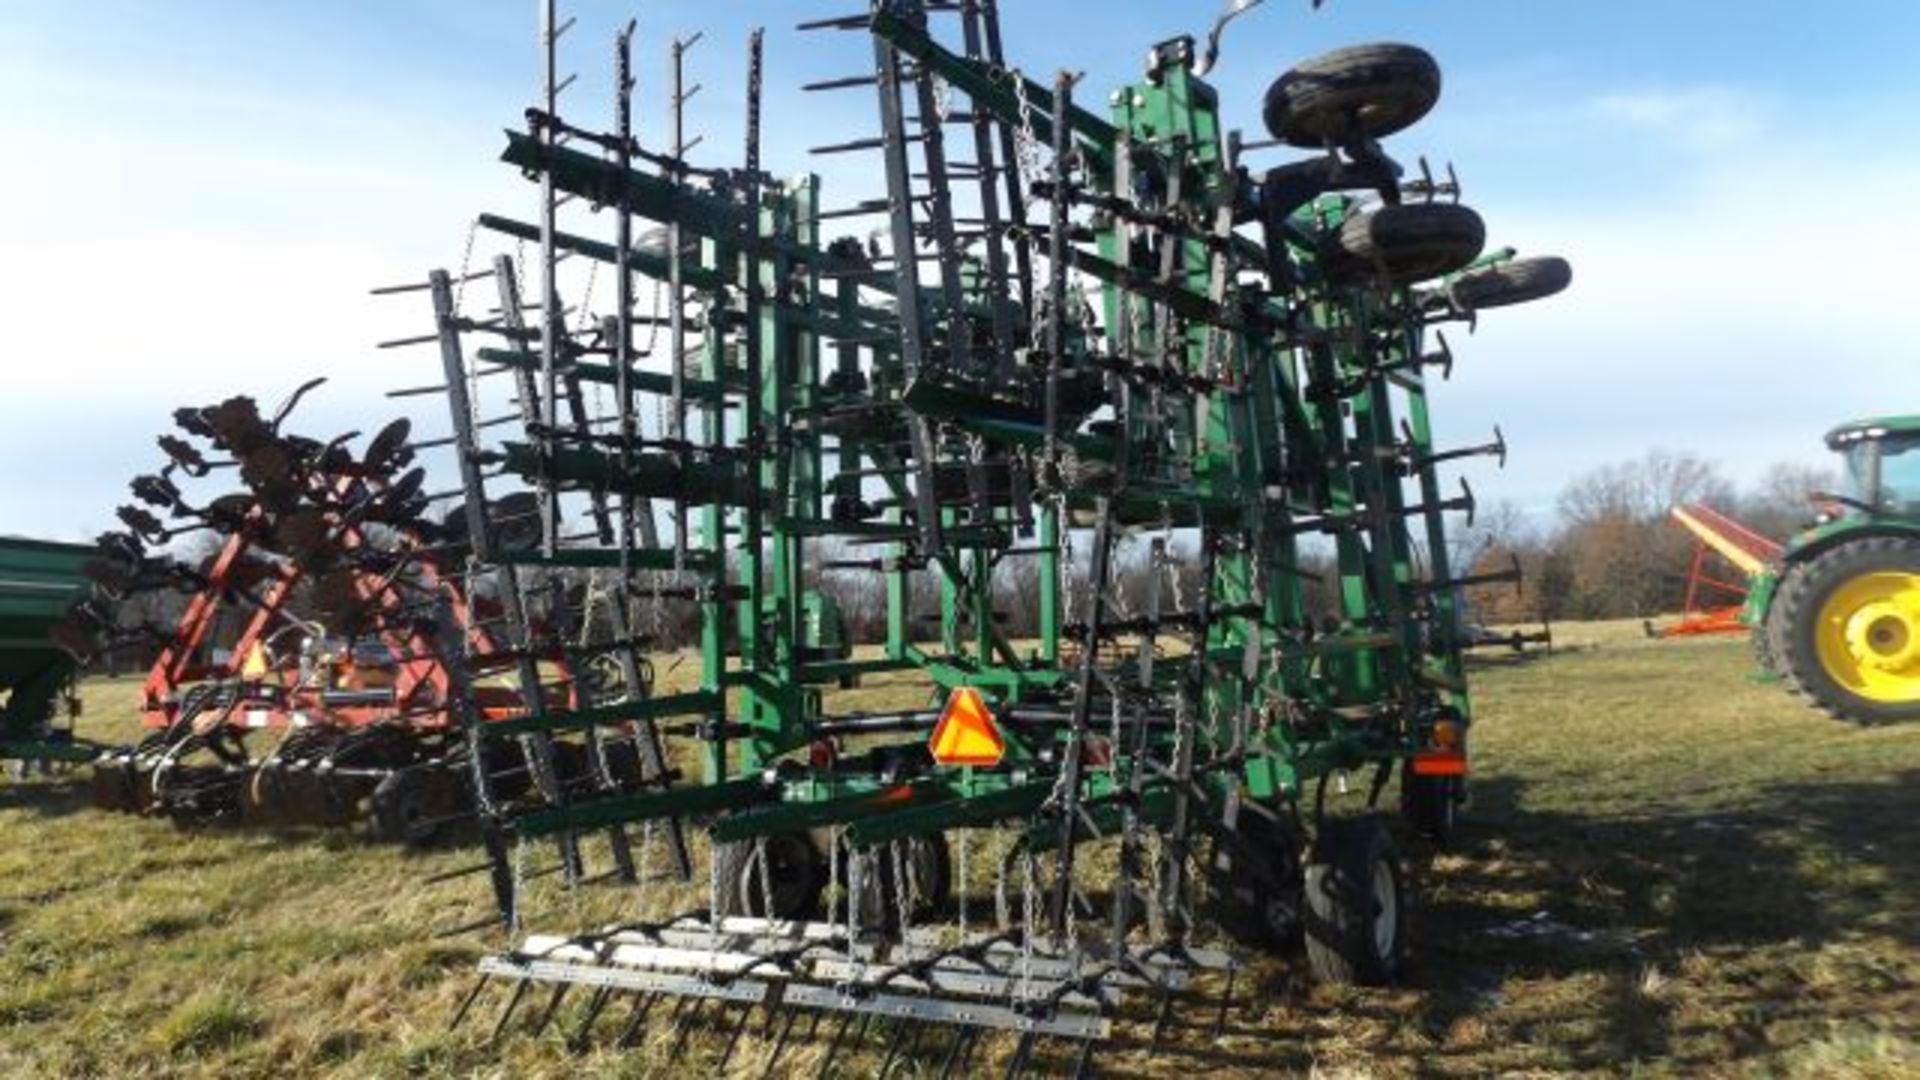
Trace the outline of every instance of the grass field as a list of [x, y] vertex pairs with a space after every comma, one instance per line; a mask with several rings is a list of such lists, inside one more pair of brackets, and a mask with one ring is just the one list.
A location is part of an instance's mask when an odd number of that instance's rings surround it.
[[[1098, 1060], [1108, 1075], [1335, 1076], [1634, 1074], [1647, 1075], [1920, 1076], [1920, 726], [1855, 731], [1749, 680], [1744, 642], [1646, 642], [1635, 625], [1566, 627], [1551, 658], [1489, 664], [1477, 674], [1474, 805], [1456, 846], [1419, 866], [1425, 895], [1408, 986], [1369, 993], [1306, 987], [1286, 960], [1266, 961], [1216, 1036], [1209, 1014], [1157, 1058], [1125, 1042]], [[474, 862], [474, 851], [401, 852], [342, 835], [177, 831], [166, 823], [92, 812], [80, 788], [39, 781], [0, 790], [0, 1075], [708, 1075], [717, 1039], [693, 1038], [676, 1058], [664, 1036], [629, 1052], [568, 1053], [559, 1031], [485, 1046], [486, 1024], [445, 1030], [480, 945], [429, 938], [431, 928], [457, 922], [477, 883], [420, 884], [428, 874]], [[89, 734], [126, 739], [130, 683], [89, 686]], [[818, 1075], [820, 1047], [790, 1048], [778, 1075]], [[745, 1076], [758, 1073], [768, 1046], [748, 1040], [735, 1058]]]

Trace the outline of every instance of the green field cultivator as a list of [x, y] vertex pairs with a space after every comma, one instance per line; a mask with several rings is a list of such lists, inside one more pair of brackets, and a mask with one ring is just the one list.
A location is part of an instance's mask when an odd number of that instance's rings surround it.
[[[552, 10], [542, 31], [548, 93], [503, 154], [542, 190], [538, 221], [481, 216], [479, 227], [540, 249], [528, 291], [512, 255], [393, 289], [431, 300], [437, 349], [435, 392], [450, 399], [469, 590], [499, 598], [509, 652], [609, 673], [594, 704], [531, 697], [515, 716], [481, 716], [457, 619], [440, 626], [489, 859], [475, 868], [510, 944], [487, 959], [467, 1006], [503, 1001], [497, 1025], [567, 1023], [581, 1042], [711, 1029], [714, 1067], [745, 1068], [749, 1028], [769, 1070], [802, 1038], [871, 1069], [970, 1074], [998, 1053], [1010, 1073], [1081, 1068], [1122, 1023], [1176, 1040], [1196, 994], [1231, 1001], [1248, 950], [1298, 947], [1323, 980], [1389, 981], [1408, 956], [1409, 883], [1396, 834], [1442, 838], [1465, 791], [1469, 722], [1457, 596], [1471, 583], [1446, 565], [1445, 516], [1472, 512], [1472, 492], [1442, 483], [1442, 464], [1506, 446], [1435, 447], [1428, 380], [1454, 360], [1434, 326], [1565, 287], [1565, 262], [1484, 252], [1483, 225], [1450, 176], [1408, 175], [1377, 141], [1418, 121], [1438, 100], [1441, 76], [1428, 54], [1403, 44], [1349, 48], [1304, 63], [1276, 80], [1263, 105], [1270, 142], [1243, 143], [1203, 75], [1218, 48], [1181, 37], [1153, 47], [1137, 82], [1094, 96], [1065, 75], [1036, 81], [1009, 65], [992, 0], [887, 3], [809, 25], [858, 70], [804, 89], [876, 99], [878, 130], [814, 152], [868, 155], [885, 191], [830, 209], [817, 178], [775, 179], [761, 162], [761, 34], [749, 41], [744, 152], [737, 168], [693, 166], [681, 120], [685, 42], [674, 43], [667, 146], [647, 150], [632, 135], [629, 31], [618, 39], [611, 129], [579, 127], [558, 115]], [[613, 750], [634, 765], [512, 783], [495, 769]], [[874, 598], [876, 641], [850, 648], [845, 583]], [[908, 707], [838, 708], [861, 683], [916, 687]], [[631, 881], [609, 908], [600, 889], [546, 906], [552, 884]], [[1395, 791], [1401, 828], [1366, 812]]]
[[14, 777], [90, 760], [98, 749], [74, 736], [70, 723], [80, 708], [72, 690], [79, 664], [67, 629], [71, 610], [88, 598], [88, 582], [82, 568], [97, 555], [93, 547], [0, 536], [0, 756]]

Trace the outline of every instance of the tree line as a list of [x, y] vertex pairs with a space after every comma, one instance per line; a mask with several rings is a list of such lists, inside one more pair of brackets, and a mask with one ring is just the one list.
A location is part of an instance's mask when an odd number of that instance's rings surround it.
[[[1691, 453], [1656, 450], [1635, 459], [1606, 465], [1573, 478], [1559, 494], [1551, 520], [1541, 522], [1508, 502], [1491, 507], [1462, 535], [1457, 562], [1483, 572], [1519, 564], [1523, 573], [1523, 588], [1478, 587], [1467, 590], [1470, 618], [1490, 624], [1563, 620], [1653, 617], [1682, 609], [1695, 540], [1668, 516], [1673, 506], [1702, 503], [1779, 542], [1809, 522], [1815, 512], [1808, 493], [1835, 490], [1841, 482], [1833, 471], [1784, 462], [1770, 467], [1756, 483], [1743, 487], [1731, 482], [1716, 463]], [[1738, 572], [1717, 563], [1715, 577], [1738, 580]]]

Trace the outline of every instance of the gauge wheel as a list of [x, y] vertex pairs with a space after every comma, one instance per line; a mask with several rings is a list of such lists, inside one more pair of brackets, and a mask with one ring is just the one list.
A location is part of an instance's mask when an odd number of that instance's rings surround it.
[[[1243, 810], [1236, 829], [1240, 844], [1216, 837], [1206, 870], [1208, 885], [1208, 915], [1234, 940], [1252, 947], [1275, 950], [1299, 947], [1302, 921], [1300, 847], [1296, 829], [1260, 814]], [[1255, 859], [1262, 865], [1248, 865]]]
[[[715, 888], [720, 915], [784, 919], [810, 917], [816, 913], [829, 870], [820, 851], [807, 833], [776, 833], [761, 839], [719, 843], [713, 849]], [[767, 861], [764, 874], [760, 863], [763, 850]]]
[[1292, 146], [1311, 149], [1348, 144], [1358, 138], [1378, 139], [1405, 129], [1424, 117], [1436, 105], [1442, 85], [1439, 64], [1425, 50], [1405, 44], [1380, 43], [1346, 47], [1310, 59], [1284, 73], [1269, 87], [1264, 100], [1263, 119], [1272, 136]]
[[1920, 718], [1920, 539], [1882, 536], [1851, 540], [1818, 555], [1785, 578], [1768, 620], [1778, 623], [1772, 644], [1776, 664], [1788, 685], [1830, 715], [1864, 725]]
[[1384, 281], [1392, 287], [1411, 285], [1460, 270], [1478, 258], [1485, 245], [1485, 225], [1479, 215], [1468, 207], [1446, 203], [1411, 203], [1380, 206], [1351, 216], [1322, 244], [1321, 263], [1328, 279], [1338, 285], [1359, 285]]
[[1348, 985], [1381, 985], [1393, 981], [1403, 969], [1409, 946], [1409, 897], [1404, 866], [1389, 829], [1377, 818], [1328, 820], [1322, 824], [1305, 877], [1306, 916], [1305, 935], [1310, 970], [1320, 982]]
[[1571, 264], [1559, 257], [1534, 257], [1515, 260], [1466, 272], [1449, 284], [1448, 291], [1457, 306], [1470, 311], [1501, 307], [1543, 299], [1564, 291], [1572, 282]]

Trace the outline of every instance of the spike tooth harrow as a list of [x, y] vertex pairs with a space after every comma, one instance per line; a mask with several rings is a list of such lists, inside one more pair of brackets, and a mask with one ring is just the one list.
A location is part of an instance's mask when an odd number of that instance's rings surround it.
[[[528, 700], [518, 716], [487, 718], [450, 613], [439, 628], [487, 852], [487, 893], [509, 945], [486, 959], [457, 1024], [493, 981], [510, 985], [496, 1033], [539, 986], [533, 1027], [548, 1027], [576, 986], [589, 996], [572, 1041], [588, 1040], [614, 992], [637, 995], [618, 1041], [631, 1045], [674, 997], [675, 1056], [706, 1005], [718, 1003], [723, 1067], [760, 1008], [774, 1067], [802, 1012], [839, 1017], [827, 1051], [919, 1060], [923, 1025], [954, 1027], [940, 1068], [965, 1070], [984, 1031], [1013, 1036], [1009, 1074], [1037, 1067], [1042, 1039], [1060, 1040], [1078, 1071], [1121, 1022], [1149, 1022], [1158, 1045], [1180, 1003], [1218, 989], [1224, 1019], [1247, 948], [1305, 937], [1315, 973], [1345, 982], [1389, 979], [1406, 956], [1402, 860], [1379, 821], [1328, 815], [1330, 782], [1369, 772], [1369, 806], [1398, 772], [1408, 829], [1437, 838], [1462, 795], [1468, 711], [1444, 517], [1473, 503], [1443, 496], [1437, 466], [1506, 445], [1437, 451], [1428, 408], [1429, 326], [1496, 305], [1480, 278], [1484, 225], [1427, 171], [1408, 185], [1377, 142], [1433, 105], [1432, 59], [1405, 45], [1331, 54], [1274, 84], [1266, 118], [1280, 140], [1326, 156], [1254, 177], [1186, 38], [1155, 46], [1146, 78], [1113, 94], [1107, 120], [1077, 104], [1073, 78], [1035, 82], [1006, 63], [995, 4], [897, 1], [811, 27], [865, 33], [873, 72], [807, 87], [876, 93], [880, 133], [815, 153], [879, 153], [889, 197], [823, 210], [817, 177], [778, 182], [761, 171], [761, 34], [749, 39], [743, 168], [694, 168], [683, 124], [685, 42], [673, 43], [672, 153], [646, 152], [632, 137], [630, 32], [616, 42], [615, 131], [601, 134], [559, 119], [549, 4], [546, 101], [502, 156], [542, 185], [538, 224], [482, 214], [474, 227], [540, 246], [536, 304], [524, 302], [515, 259], [492, 262], [498, 317], [463, 315], [459, 273], [428, 276], [439, 353], [460, 485], [473, 576], [491, 576], [517, 655], [616, 655], [620, 674], [595, 703]], [[939, 762], [924, 740], [936, 713], [832, 714], [831, 687], [895, 672], [919, 672], [935, 694], [971, 689], [989, 702], [1002, 756], [994, 761]], [[852, 654], [827, 573], [877, 574], [887, 630], [877, 655]], [[548, 873], [571, 885], [613, 876], [635, 887], [602, 922], [544, 927]], [[693, 623], [698, 680], [669, 692], [644, 677], [644, 625], [668, 623]], [[614, 741], [640, 748], [632, 782], [569, 789], [543, 763]], [[1308, 610], [1300, 533], [1330, 536], [1339, 586], [1330, 619]], [[996, 618], [1005, 567], [1027, 565], [1036, 640], [1017, 642]], [[489, 483], [526, 486], [539, 528], [512, 536], [487, 517]], [[674, 844], [674, 902], [698, 895], [694, 912], [662, 919], [649, 857], [657, 829]], [[561, 217], [574, 197], [613, 212], [610, 242]], [[889, 242], [825, 239], [821, 223], [871, 215]], [[969, 920], [979, 858], [996, 861], [991, 922]], [[635, 274], [653, 280], [665, 312], [636, 313]], [[612, 267], [612, 314], [592, 310], [592, 276]], [[682, 823], [703, 824], [707, 879], [696, 869]], [[535, 782], [502, 784], [500, 760], [525, 760]], [[528, 848], [552, 842], [558, 867], [529, 872]], [[652, 527], [655, 504], [674, 507], [671, 545]], [[524, 599], [546, 590], [554, 618], [534, 620]], [[1334, 86], [1337, 108], [1297, 90], [1305, 82]], [[481, 420], [502, 393], [512, 399], [502, 424]], [[666, 230], [635, 242], [634, 215]]]

